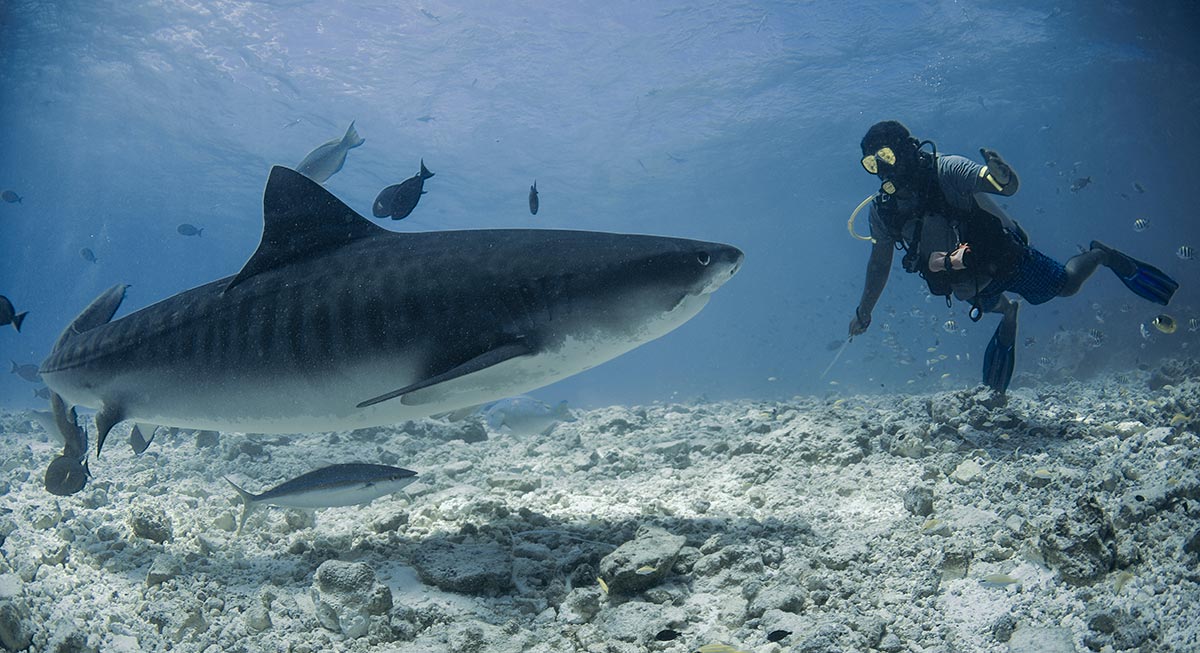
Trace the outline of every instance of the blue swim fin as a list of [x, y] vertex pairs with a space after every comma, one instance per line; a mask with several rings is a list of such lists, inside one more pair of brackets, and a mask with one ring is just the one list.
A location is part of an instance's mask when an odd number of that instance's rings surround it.
[[1173, 278], [1150, 264], [1135, 259], [1098, 241], [1091, 241], [1091, 249], [1101, 249], [1107, 254], [1109, 260], [1105, 263], [1132, 292], [1148, 300], [1163, 305], [1168, 304], [1179, 285]]
[[1002, 337], [1004, 326], [1003, 321], [997, 328], [985, 351], [982, 378], [983, 383], [995, 391], [1004, 394], [1009, 386], [1015, 366], [1015, 346], [1011, 343], [1004, 345]]

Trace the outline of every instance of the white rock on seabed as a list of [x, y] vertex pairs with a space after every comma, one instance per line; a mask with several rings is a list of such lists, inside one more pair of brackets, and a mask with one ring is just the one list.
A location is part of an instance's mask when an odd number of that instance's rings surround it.
[[[580, 653], [691, 653], [707, 643], [725, 643], [747, 652], [874, 651], [886, 652], [1200, 651], [1200, 372], [1188, 361], [1171, 366], [1169, 383], [1147, 383], [1158, 371], [1014, 390], [1006, 402], [980, 388], [935, 394], [655, 405], [583, 411], [545, 436], [488, 432], [477, 422], [421, 421], [353, 432], [276, 436], [162, 431], [144, 455], [115, 446], [96, 462], [86, 490], [65, 499], [45, 493], [41, 478], [56, 449], [25, 413], [0, 413], [0, 453], [7, 489], [0, 507], [0, 642], [6, 650], [69, 651]], [[234, 531], [240, 504], [221, 477], [235, 475], [256, 491], [333, 461], [394, 464], [419, 471], [419, 483], [369, 505], [307, 513], [273, 508], [256, 510], [239, 537]]]

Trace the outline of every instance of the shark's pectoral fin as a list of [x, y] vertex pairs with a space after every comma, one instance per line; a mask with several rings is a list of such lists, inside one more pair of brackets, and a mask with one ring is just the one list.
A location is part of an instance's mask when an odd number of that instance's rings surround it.
[[431, 397], [423, 399], [406, 396], [419, 390], [431, 389], [438, 385], [463, 378], [509, 360], [534, 353], [530, 345], [522, 340], [495, 348], [458, 365], [447, 371], [368, 400], [357, 405], [358, 408], [365, 408], [401, 396], [401, 402], [406, 405], [419, 405], [430, 401]]
[[135, 423], [130, 433], [130, 445], [135, 454], [141, 454], [151, 445], [156, 433], [157, 427], [151, 424]]
[[124, 410], [119, 404], [115, 403], [105, 403], [102, 408], [95, 416], [95, 420], [97, 431], [97, 457], [99, 456], [106, 438], [113, 427], [124, 419]]

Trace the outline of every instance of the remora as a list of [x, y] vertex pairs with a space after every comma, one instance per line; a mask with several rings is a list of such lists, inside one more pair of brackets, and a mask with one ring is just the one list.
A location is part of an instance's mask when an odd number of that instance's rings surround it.
[[238, 274], [193, 288], [113, 321], [126, 287], [114, 286], [95, 300], [66, 328], [40, 369], [47, 385], [71, 404], [97, 409], [98, 453], [111, 427], [124, 420], [191, 429], [275, 433], [349, 429], [395, 423], [521, 394], [591, 368], [671, 331], [693, 317], [740, 267], [743, 252], [729, 245], [665, 237], [562, 230], [470, 230], [396, 234], [373, 224], [314, 182], [291, 169], [273, 167], [264, 192], [264, 228], [260, 245]]

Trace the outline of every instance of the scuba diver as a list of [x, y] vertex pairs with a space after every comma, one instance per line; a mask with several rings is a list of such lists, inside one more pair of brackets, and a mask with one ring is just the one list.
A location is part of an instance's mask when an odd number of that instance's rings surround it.
[[[1075, 294], [1100, 264], [1110, 268], [1130, 290], [1149, 301], [1166, 305], [1179, 285], [1161, 270], [1096, 241], [1063, 265], [1029, 245], [1028, 235], [990, 196], [1012, 196], [1020, 185], [1015, 171], [994, 150], [980, 149], [985, 165], [957, 155], [940, 155], [931, 140], [918, 141], [901, 122], [888, 120], [874, 124], [861, 141], [862, 167], [882, 181], [879, 192], [863, 201], [849, 218], [851, 235], [872, 242], [863, 293], [849, 326], [850, 339], [868, 330], [873, 310], [887, 282], [894, 251], [903, 251], [903, 270], [921, 275], [934, 295], [971, 302], [970, 319], [977, 322], [985, 312], [1003, 316], [985, 352], [982, 382], [1001, 394], [1006, 392], [1014, 369], [1018, 303], [1004, 294], [1014, 293], [1034, 305]], [[854, 234], [853, 225], [856, 214], [870, 202], [870, 237]]]

